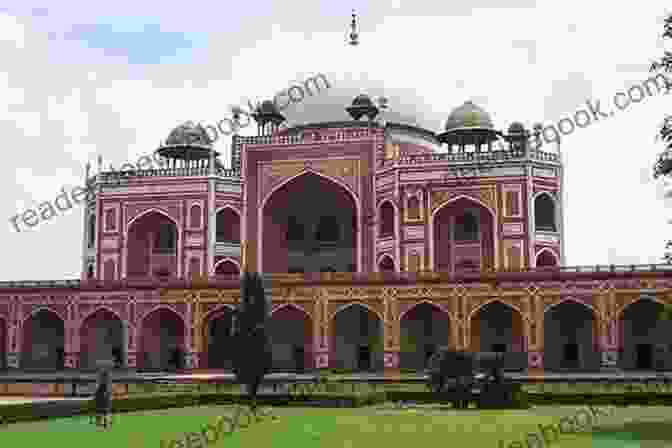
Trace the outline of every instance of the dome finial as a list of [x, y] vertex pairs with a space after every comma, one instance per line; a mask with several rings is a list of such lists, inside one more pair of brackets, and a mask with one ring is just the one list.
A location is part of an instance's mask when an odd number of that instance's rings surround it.
[[359, 44], [357, 28], [356, 15], [354, 9], [353, 10], [352, 12], [351, 29], [349, 45], [355, 46]]

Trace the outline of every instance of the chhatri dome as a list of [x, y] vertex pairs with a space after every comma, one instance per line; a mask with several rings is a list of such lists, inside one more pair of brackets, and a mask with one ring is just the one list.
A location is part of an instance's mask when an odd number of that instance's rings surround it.
[[456, 145], [472, 144], [479, 145], [487, 143], [488, 144], [499, 139], [502, 134], [500, 131], [495, 130], [490, 115], [483, 109], [475, 104], [471, 101], [467, 101], [452, 111], [448, 117], [444, 128], [444, 132], [437, 136], [440, 142], [450, 145], [458, 144]]
[[493, 124], [490, 115], [483, 109], [475, 104], [471, 101], [466, 101], [466, 102], [452, 111], [449, 116], [444, 127], [445, 131], [452, 131], [460, 129], [474, 129], [478, 128], [493, 129]]
[[165, 146], [183, 146], [187, 145], [208, 146], [208, 147], [212, 145], [211, 141], [207, 134], [206, 130], [202, 127], [198, 126], [191, 121], [188, 121], [183, 124], [175, 128], [169, 135], [165, 141]]

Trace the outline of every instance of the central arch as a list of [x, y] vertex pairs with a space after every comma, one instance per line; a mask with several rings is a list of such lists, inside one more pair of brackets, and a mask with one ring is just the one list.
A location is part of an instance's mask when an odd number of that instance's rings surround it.
[[463, 269], [485, 269], [497, 267], [497, 242], [496, 215], [492, 210], [477, 199], [461, 195], [448, 201], [435, 210], [432, 214], [429, 228], [430, 234], [430, 265], [434, 270], [454, 272]]
[[283, 182], [268, 194], [262, 202], [258, 212], [258, 249], [259, 271], [271, 273], [336, 271], [345, 272], [353, 272], [361, 270], [361, 248], [362, 234], [358, 231], [361, 213], [360, 205], [351, 189], [339, 181], [318, 173], [305, 171]]
[[382, 323], [379, 315], [360, 303], [351, 303], [339, 309], [333, 317], [332, 350], [333, 368], [362, 371], [378, 369], [383, 366], [382, 333]]
[[427, 367], [427, 363], [431, 355], [441, 348], [449, 345], [450, 331], [449, 314], [436, 305], [428, 302], [422, 302], [415, 305], [400, 317], [400, 348], [399, 367], [420, 370]]
[[473, 312], [471, 317], [470, 340], [471, 350], [475, 352], [492, 352], [503, 353], [505, 368], [513, 370], [524, 370], [527, 366], [527, 356], [525, 352], [524, 321], [520, 311], [511, 306], [498, 300], [494, 300], [485, 304]]
[[294, 305], [288, 304], [277, 308], [271, 313], [270, 326], [270, 336], [273, 358], [273, 369], [279, 371], [294, 371], [301, 372], [312, 367], [313, 363], [312, 334], [312, 321], [305, 311]]
[[124, 327], [120, 318], [114, 313], [106, 309], [102, 308], [97, 310], [85, 319], [80, 329], [80, 368], [92, 370], [97, 368], [100, 361], [105, 361], [112, 360], [117, 368], [124, 366]]
[[600, 364], [600, 356], [596, 341], [598, 320], [593, 309], [585, 303], [570, 299], [566, 299], [547, 308], [544, 312], [544, 368], [548, 370], [564, 371], [575, 370], [599, 370]]
[[179, 227], [176, 221], [160, 210], [150, 209], [132, 220], [128, 225], [127, 242], [127, 251], [125, 263], [126, 277], [143, 277], [157, 275], [166, 275], [177, 276], [179, 272], [178, 254], [179, 240]]
[[185, 338], [186, 330], [184, 322], [175, 311], [165, 308], [159, 308], [152, 311], [142, 319], [141, 342], [141, 364], [142, 370], [179, 370], [185, 367], [184, 359], [185, 351]]

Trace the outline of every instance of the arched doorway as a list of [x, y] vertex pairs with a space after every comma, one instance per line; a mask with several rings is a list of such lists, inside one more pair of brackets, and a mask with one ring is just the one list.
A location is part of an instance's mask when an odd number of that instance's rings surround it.
[[177, 276], [177, 245], [178, 231], [175, 222], [162, 213], [152, 211], [131, 222], [128, 234], [127, 277], [163, 275]]
[[240, 215], [230, 207], [225, 207], [218, 212], [216, 218], [216, 241], [219, 243], [240, 244], [241, 239], [240, 236]]
[[449, 315], [437, 306], [423, 302], [414, 306], [400, 318], [400, 349], [399, 368], [422, 370], [426, 368], [429, 357], [442, 347], [449, 346]]
[[384, 238], [385, 237], [392, 237], [394, 233], [395, 209], [389, 201], [385, 201], [380, 207], [380, 221], [379, 236]]
[[124, 327], [122, 321], [113, 313], [106, 309], [99, 309], [87, 317], [80, 329], [80, 368], [94, 370], [98, 368], [99, 362], [113, 360], [115, 367], [119, 368], [125, 365], [125, 356]]
[[564, 371], [579, 370], [598, 370], [601, 364], [600, 355], [596, 349], [595, 340], [597, 322], [592, 309], [586, 305], [570, 300], [566, 300], [546, 310], [544, 316], [544, 369], [549, 370], [560, 370]]
[[294, 306], [283, 306], [271, 313], [270, 328], [270, 338], [272, 346], [273, 362], [273, 369], [277, 371], [295, 371], [300, 372], [313, 367], [312, 332], [312, 321], [306, 313]]
[[24, 322], [21, 364], [21, 369], [48, 370], [60, 370], [64, 368], [64, 354], [65, 340], [64, 321], [53, 311], [44, 309], [39, 311], [31, 316]]
[[225, 306], [212, 314], [204, 328], [206, 333], [204, 339], [206, 344], [207, 358], [207, 367], [211, 369], [224, 369], [229, 370], [233, 368], [234, 351], [235, 349], [232, 333], [233, 313], [230, 308]]
[[555, 256], [550, 250], [543, 250], [537, 255], [536, 264], [537, 267], [553, 267], [558, 266], [557, 258]]
[[274, 273], [301, 272], [319, 272], [324, 269], [331, 269], [341, 272], [355, 272], [357, 263], [356, 205], [352, 196], [346, 189], [335, 182], [313, 173], [304, 173], [288, 182], [273, 193], [263, 207], [262, 220], [262, 260], [263, 272]]
[[523, 326], [523, 319], [519, 311], [500, 301], [494, 301], [486, 304], [473, 314], [471, 318], [471, 350], [477, 352], [492, 352], [503, 353], [505, 368], [515, 370], [524, 370], [527, 366], [527, 356], [525, 352], [525, 346]]
[[494, 267], [494, 221], [491, 212], [485, 207], [476, 201], [465, 198], [459, 198], [444, 206], [434, 215], [433, 222], [434, 264], [436, 270], [453, 272], [465, 269], [485, 269]]
[[647, 298], [636, 301], [627, 306], [622, 312], [619, 321], [622, 349], [619, 361], [619, 366], [624, 369], [648, 370], [655, 369], [666, 369], [672, 367], [670, 360], [670, 350], [672, 346], [669, 340], [672, 333], [672, 320], [661, 319], [661, 314], [664, 309], [662, 304]]
[[164, 308], [160, 308], [153, 311], [143, 319], [141, 337], [141, 365], [143, 370], [176, 370], [185, 368], [185, 327], [181, 318], [173, 311]]
[[360, 304], [354, 304], [345, 307], [337, 312], [333, 319], [333, 334], [332, 351], [333, 367], [339, 369], [363, 371], [378, 369], [383, 367], [382, 325], [377, 314]]
[[217, 264], [215, 268], [215, 275], [235, 276], [239, 276], [240, 274], [238, 266], [234, 262], [229, 260], [225, 260]]
[[557, 232], [556, 216], [555, 203], [552, 197], [547, 193], [542, 193], [537, 196], [534, 201], [535, 230], [542, 232]]

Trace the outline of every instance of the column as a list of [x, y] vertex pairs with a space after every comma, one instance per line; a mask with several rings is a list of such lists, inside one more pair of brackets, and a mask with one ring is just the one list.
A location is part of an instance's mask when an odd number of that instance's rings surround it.
[[619, 319], [614, 319], [604, 320], [600, 319], [597, 324], [597, 331], [596, 337], [598, 340], [598, 348], [601, 358], [601, 369], [606, 370], [611, 370], [618, 369], [619, 353], [619, 349], [621, 348], [619, 330]]
[[537, 296], [530, 296], [529, 301], [531, 319], [524, 321], [525, 340], [525, 344], [527, 352], [527, 365], [529, 371], [539, 370], [543, 370], [544, 366], [543, 358], [544, 334], [544, 324], [543, 301], [541, 297]]
[[327, 369], [329, 365], [330, 338], [331, 326], [328, 321], [327, 306], [327, 300], [319, 296], [315, 296], [315, 318], [313, 322], [313, 347], [314, 367], [317, 369]]

